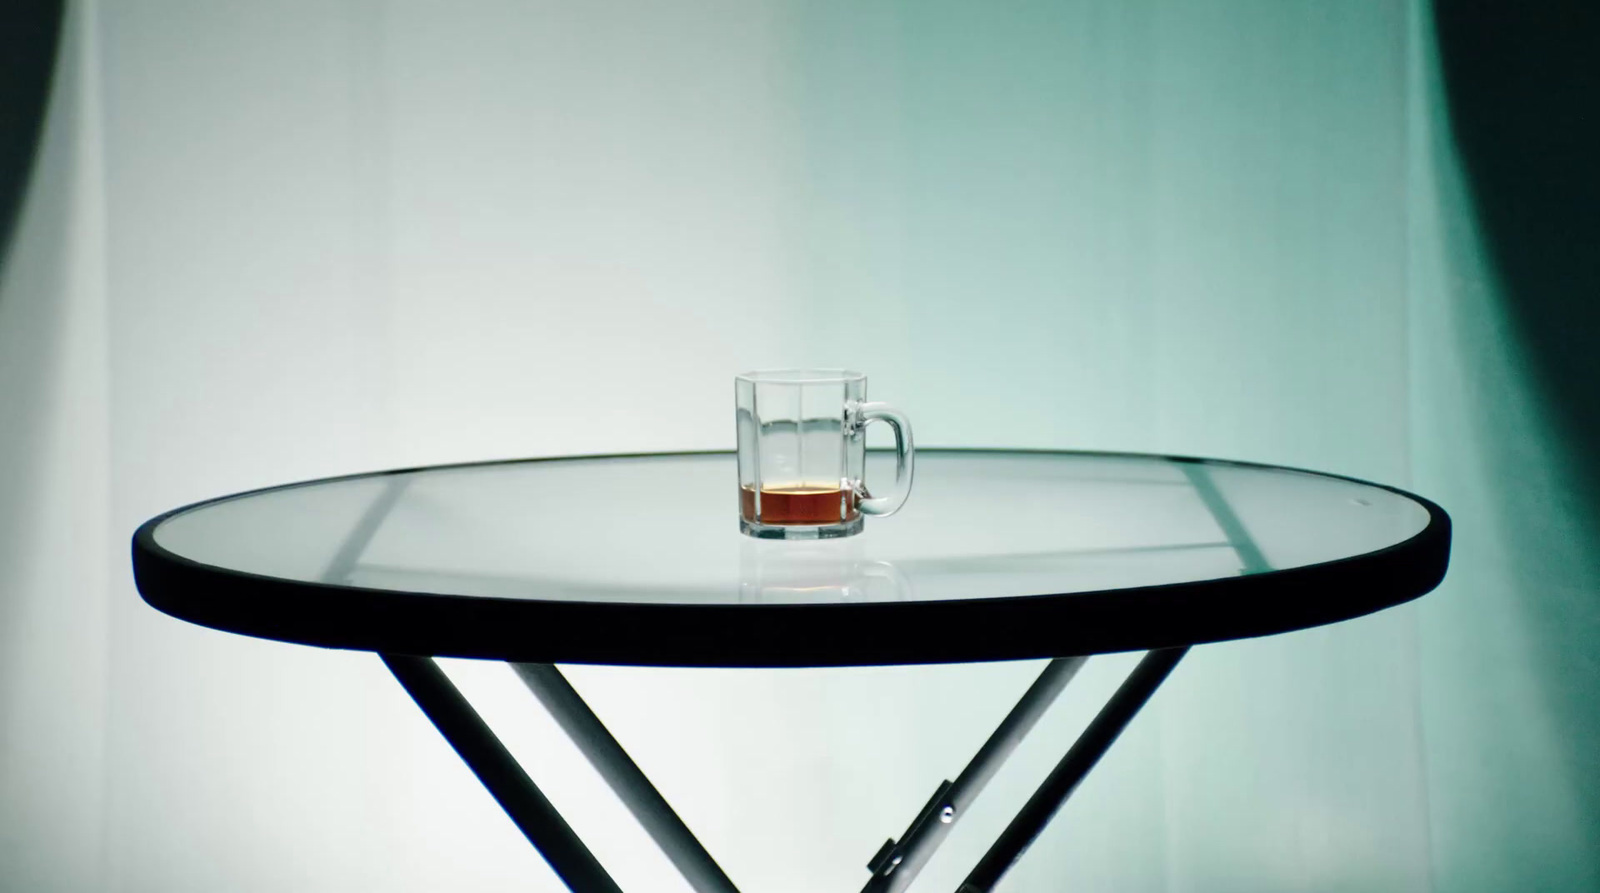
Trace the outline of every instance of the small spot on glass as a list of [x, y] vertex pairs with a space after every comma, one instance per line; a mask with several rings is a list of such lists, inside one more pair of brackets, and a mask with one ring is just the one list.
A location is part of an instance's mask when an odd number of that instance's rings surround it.
[[1365, 498], [1359, 497], [1355, 497], [1350, 500], [1354, 504], [1366, 507], [1372, 505], [1371, 501]]

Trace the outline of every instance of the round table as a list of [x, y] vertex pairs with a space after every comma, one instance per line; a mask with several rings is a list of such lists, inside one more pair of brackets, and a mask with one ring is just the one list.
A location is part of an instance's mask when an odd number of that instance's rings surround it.
[[[869, 519], [863, 534], [834, 541], [755, 540], [738, 532], [738, 481], [732, 453], [686, 453], [523, 460], [409, 469], [299, 483], [210, 500], [158, 516], [138, 528], [132, 546], [136, 584], [147, 603], [175, 617], [222, 630], [304, 644], [376, 651], [557, 872], [575, 890], [616, 890], [616, 886], [430, 658], [446, 656], [509, 660], [698, 891], [730, 893], [732, 884], [552, 665], [559, 663], [756, 667], [829, 666], [1052, 658], [1038, 680], [956, 780], [944, 782], [898, 840], [890, 839], [869, 862], [867, 890], [902, 890], [1016, 743], [1090, 654], [1139, 649], [1150, 651], [969, 877], [962, 891], [990, 890], [1192, 644], [1277, 633], [1348, 619], [1419, 597], [1440, 583], [1448, 562], [1451, 524], [1437, 504], [1393, 488], [1309, 471], [1184, 457], [1074, 452], [922, 449], [912, 498], [899, 516]], [[868, 481], [892, 478], [891, 458], [875, 453], [868, 460]]]

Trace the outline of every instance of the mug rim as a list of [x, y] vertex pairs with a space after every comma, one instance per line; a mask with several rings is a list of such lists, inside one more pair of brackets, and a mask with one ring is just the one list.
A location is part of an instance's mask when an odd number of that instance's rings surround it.
[[792, 368], [786, 369], [749, 371], [736, 375], [736, 380], [765, 384], [824, 384], [841, 383], [865, 380], [866, 374], [846, 369], [808, 369]]

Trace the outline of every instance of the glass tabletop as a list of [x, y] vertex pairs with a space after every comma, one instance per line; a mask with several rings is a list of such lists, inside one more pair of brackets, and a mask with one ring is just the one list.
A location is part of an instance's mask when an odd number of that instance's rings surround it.
[[[1389, 549], [1417, 537], [1431, 522], [1425, 502], [1392, 489], [1322, 474], [1244, 464], [1116, 454], [921, 450], [911, 500], [895, 517], [869, 518], [863, 533], [843, 539], [810, 541], [755, 540], [738, 532], [738, 479], [731, 453], [543, 460], [432, 468], [293, 485], [212, 501], [168, 515], [150, 530], [155, 545], [183, 560], [227, 571], [298, 583], [357, 587], [380, 592], [586, 603], [670, 605], [768, 605], [914, 603], [1126, 590], [1257, 575], [1339, 561]], [[892, 458], [873, 453], [867, 480], [893, 480]]]

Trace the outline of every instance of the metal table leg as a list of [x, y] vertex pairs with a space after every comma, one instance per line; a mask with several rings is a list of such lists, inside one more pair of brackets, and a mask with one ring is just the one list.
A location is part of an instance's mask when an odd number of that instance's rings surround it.
[[621, 893], [620, 889], [489, 728], [431, 658], [386, 654], [380, 657], [420, 707], [566, 885], [576, 893]]
[[555, 666], [550, 664], [513, 663], [512, 667], [579, 748], [592, 765], [638, 820], [643, 827], [697, 893], [739, 893], [720, 867]]
[[[382, 654], [391, 671], [559, 876], [575, 893], [620, 893], [620, 889], [431, 658]], [[556, 668], [547, 664], [513, 664], [514, 668], [698, 893], [738, 893], [730, 880]], [[1052, 660], [954, 782], [943, 782], [898, 843], [890, 839], [868, 866], [874, 873], [862, 893], [895, 893], [909, 884], [960, 815], [1083, 664], [1085, 657]], [[1153, 651], [1145, 656], [961, 885], [957, 893], [987, 893], [1028, 847], [1188, 650], [1183, 647]]]
[[1034, 840], [1188, 650], [1187, 646], [1150, 651], [1140, 662], [979, 862], [958, 889], [958, 893], [988, 893]]
[[896, 893], [909, 885], [971, 803], [1086, 661], [1085, 656], [1052, 660], [953, 782], [944, 781], [898, 841], [890, 839], [867, 864], [873, 874], [862, 893]]
[[[621, 893], [618, 887], [430, 657], [381, 655], [392, 672], [570, 889], [582, 893]], [[698, 893], [738, 893], [730, 880], [558, 670], [551, 664], [513, 663], [514, 669]], [[911, 883], [953, 824], [1082, 665], [1085, 657], [1053, 659], [956, 779], [942, 783], [899, 840], [889, 839], [867, 865], [873, 874], [861, 893], [898, 893]], [[1185, 646], [1149, 651], [958, 888], [958, 893], [988, 893], [1035, 839], [1189, 649]], [[1265, 558], [1202, 465], [1189, 464], [1182, 470], [1249, 572], [1269, 568]], [[343, 581], [403, 489], [404, 480], [396, 479], [384, 490], [362, 518], [324, 575], [330, 582]]]

